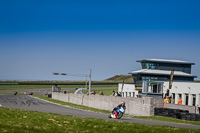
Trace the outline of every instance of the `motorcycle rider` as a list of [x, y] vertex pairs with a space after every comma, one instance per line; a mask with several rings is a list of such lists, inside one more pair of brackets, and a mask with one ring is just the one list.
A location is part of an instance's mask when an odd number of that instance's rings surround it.
[[117, 106], [117, 108], [119, 108], [120, 110], [121, 107], [126, 108], [124, 100], [122, 103]]
[[124, 100], [123, 102], [113, 109], [112, 113], [114, 113], [116, 109], [121, 109], [122, 107], [125, 111], [126, 108]]

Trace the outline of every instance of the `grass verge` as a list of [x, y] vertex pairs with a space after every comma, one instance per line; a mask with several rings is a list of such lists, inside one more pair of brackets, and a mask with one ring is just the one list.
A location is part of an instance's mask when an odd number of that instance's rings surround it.
[[84, 132], [97, 133], [106, 133], [127, 132], [132, 132], [141, 133], [145, 132], [152, 133], [159, 132], [157, 133], [163, 132], [161, 133], [176, 132], [176, 133], [189, 132], [196, 133], [200, 131], [198, 130], [188, 129], [176, 128], [164, 126], [157, 126], [138, 124], [127, 123], [115, 121], [108, 121], [99, 119], [89, 118], [82, 118], [70, 116], [65, 116], [57, 114], [47, 113], [38, 112], [32, 111], [26, 111], [15, 109], [11, 109], [0, 107], [0, 131], [3, 132], [20, 132], [18, 133], [24, 132], [29, 133], [29, 132], [33, 133], [35, 132], [40, 133], [49, 132], [47, 133], [60, 132], [71, 132], [69, 133], [77, 132], [86, 133]]

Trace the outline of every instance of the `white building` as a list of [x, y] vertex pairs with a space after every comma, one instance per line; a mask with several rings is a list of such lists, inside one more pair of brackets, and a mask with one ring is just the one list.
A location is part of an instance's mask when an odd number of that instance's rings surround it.
[[[134, 84], [124, 84], [120, 83], [118, 86], [118, 92], [121, 93], [122, 97], [160, 97], [164, 98], [167, 95], [172, 96], [172, 100], [176, 105], [180, 96], [181, 100], [182, 98], [182, 105], [186, 105], [195, 106], [200, 104], [200, 83], [197, 83], [193, 81], [196, 76], [195, 76], [191, 74], [191, 65], [195, 65], [192, 63], [184, 61], [171, 60], [151, 59], [145, 59], [147, 60], [137, 61], [142, 63], [143, 70], [133, 71], [128, 74], [132, 74], [134, 80]], [[174, 69], [174, 80], [172, 84], [172, 87], [169, 91], [169, 81], [171, 73], [170, 69]]]

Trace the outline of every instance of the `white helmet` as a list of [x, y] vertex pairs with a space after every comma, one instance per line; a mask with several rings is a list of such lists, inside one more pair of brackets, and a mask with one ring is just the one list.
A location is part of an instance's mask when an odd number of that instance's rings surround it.
[[125, 106], [125, 102], [123, 100], [122, 105], [123, 106]]

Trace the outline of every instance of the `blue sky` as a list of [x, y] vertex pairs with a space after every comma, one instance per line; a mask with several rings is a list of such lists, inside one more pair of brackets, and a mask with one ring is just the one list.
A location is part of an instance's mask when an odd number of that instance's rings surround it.
[[114, 0], [88, 1], [90, 0], [83, 1], [71, 0], [45, 1], [40, 0], [28, 1], [23, 0], [16, 1], [9, 0], [5, 1], [0, 1], [0, 68], [0, 80], [86, 80], [79, 77], [65, 77], [52, 75], [52, 72], [64, 72], [74, 74], [88, 74], [91, 67], [92, 71], [92, 80], [102, 80], [118, 74], [127, 74], [131, 71], [141, 69], [140, 64], [135, 60], [154, 58], [183, 60], [196, 63], [192, 68], [192, 74], [197, 75], [200, 80], [200, 51], [200, 1], [169, 0], [157, 1], [159, 0], [121, 1]]

